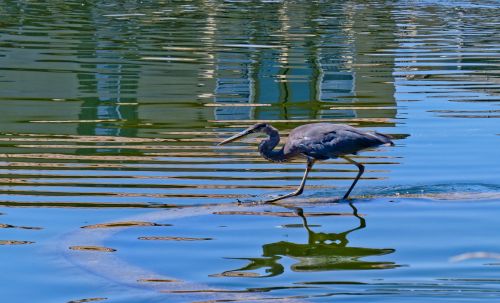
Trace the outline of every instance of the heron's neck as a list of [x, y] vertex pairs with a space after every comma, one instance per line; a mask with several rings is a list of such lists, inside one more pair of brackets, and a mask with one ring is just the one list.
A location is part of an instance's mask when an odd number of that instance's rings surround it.
[[280, 136], [279, 135], [278, 130], [271, 126], [269, 126], [261, 131], [268, 135], [268, 138], [262, 141], [259, 146], [259, 151], [262, 156], [266, 159], [275, 162], [282, 162], [287, 160], [286, 156], [285, 156], [283, 148], [277, 150], [273, 150], [278, 144], [280, 140]]

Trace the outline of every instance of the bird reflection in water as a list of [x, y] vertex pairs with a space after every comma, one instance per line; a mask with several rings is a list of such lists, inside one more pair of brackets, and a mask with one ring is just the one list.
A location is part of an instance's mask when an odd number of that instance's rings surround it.
[[[359, 215], [356, 207], [351, 202], [349, 205], [352, 209], [354, 217], [358, 218], [358, 226], [340, 233], [332, 233], [316, 232], [311, 229], [301, 207], [294, 207], [295, 213], [302, 218], [304, 227], [308, 234], [308, 242], [304, 244], [282, 241], [263, 245], [263, 250], [262, 257], [258, 258], [230, 258], [237, 260], [248, 260], [248, 264], [240, 268], [223, 272], [212, 276], [239, 277], [272, 277], [284, 273], [285, 268], [279, 261], [284, 257], [288, 257], [298, 261], [291, 266], [291, 270], [297, 272], [308, 272], [342, 270], [359, 270], [382, 269], [390, 269], [399, 266], [393, 262], [381, 261], [366, 261], [362, 258], [373, 256], [379, 256], [393, 253], [396, 250], [388, 248], [372, 248], [352, 247], [348, 246], [349, 242], [348, 235], [355, 231], [363, 229], [367, 226], [365, 219]], [[257, 273], [263, 270], [265, 274]]]

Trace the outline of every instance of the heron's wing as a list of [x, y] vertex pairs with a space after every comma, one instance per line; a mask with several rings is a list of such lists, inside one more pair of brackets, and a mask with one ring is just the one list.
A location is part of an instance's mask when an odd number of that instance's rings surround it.
[[304, 154], [319, 159], [335, 158], [342, 155], [353, 154], [364, 149], [381, 145], [387, 143], [392, 143], [389, 136], [373, 132], [364, 132], [348, 125], [325, 123], [306, 124], [291, 131], [284, 149], [284, 153], [295, 154]]

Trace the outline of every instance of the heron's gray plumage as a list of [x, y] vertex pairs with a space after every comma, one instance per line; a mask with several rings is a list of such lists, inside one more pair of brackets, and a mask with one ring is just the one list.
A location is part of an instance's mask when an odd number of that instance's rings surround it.
[[286, 142], [282, 148], [275, 150], [280, 141], [280, 137], [277, 129], [266, 123], [258, 123], [235, 135], [218, 144], [225, 144], [231, 142], [249, 134], [257, 132], [267, 133], [268, 137], [259, 144], [259, 152], [265, 158], [271, 161], [281, 162], [290, 160], [301, 155], [307, 157], [307, 167], [300, 185], [296, 191], [286, 195], [267, 201], [272, 202], [288, 197], [301, 194], [303, 190], [307, 176], [315, 161], [341, 157], [358, 167], [359, 171], [354, 181], [344, 197], [346, 199], [364, 171], [364, 166], [349, 158], [347, 155], [356, 153], [362, 150], [379, 146], [385, 144], [394, 145], [390, 136], [376, 132], [366, 132], [348, 125], [327, 123], [313, 123], [300, 126], [292, 130], [289, 135]]
[[291, 131], [284, 147], [284, 154], [303, 154], [318, 160], [324, 160], [350, 154], [355, 154], [360, 151], [369, 148], [385, 144], [393, 144], [387, 135], [382, 134], [375, 132], [364, 132], [348, 125], [325, 123], [314, 123], [300, 126]]

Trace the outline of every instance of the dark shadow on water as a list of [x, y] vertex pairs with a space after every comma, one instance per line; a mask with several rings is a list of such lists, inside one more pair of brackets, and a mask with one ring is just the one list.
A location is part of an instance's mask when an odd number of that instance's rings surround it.
[[[366, 219], [360, 216], [357, 209], [353, 203], [348, 203], [352, 210], [352, 215], [358, 219], [358, 225], [340, 233], [333, 233], [316, 232], [312, 230], [305, 216], [302, 208], [295, 208], [296, 214], [302, 218], [303, 225], [308, 235], [308, 239], [307, 243], [298, 243], [286, 241], [282, 241], [266, 244], [262, 246], [262, 257], [250, 258], [230, 258], [237, 260], [246, 260], [250, 263], [240, 268], [223, 272], [212, 276], [239, 277], [271, 277], [280, 275], [284, 273], [286, 269], [280, 260], [286, 257], [290, 258], [296, 261], [290, 269], [295, 272], [310, 272], [344, 270], [392, 269], [399, 266], [393, 262], [381, 261], [365, 261], [363, 258], [374, 256], [379, 256], [393, 253], [396, 250], [389, 248], [366, 248], [349, 246], [348, 236], [353, 232], [366, 228]], [[264, 269], [265, 274], [261, 275], [256, 271]]]

